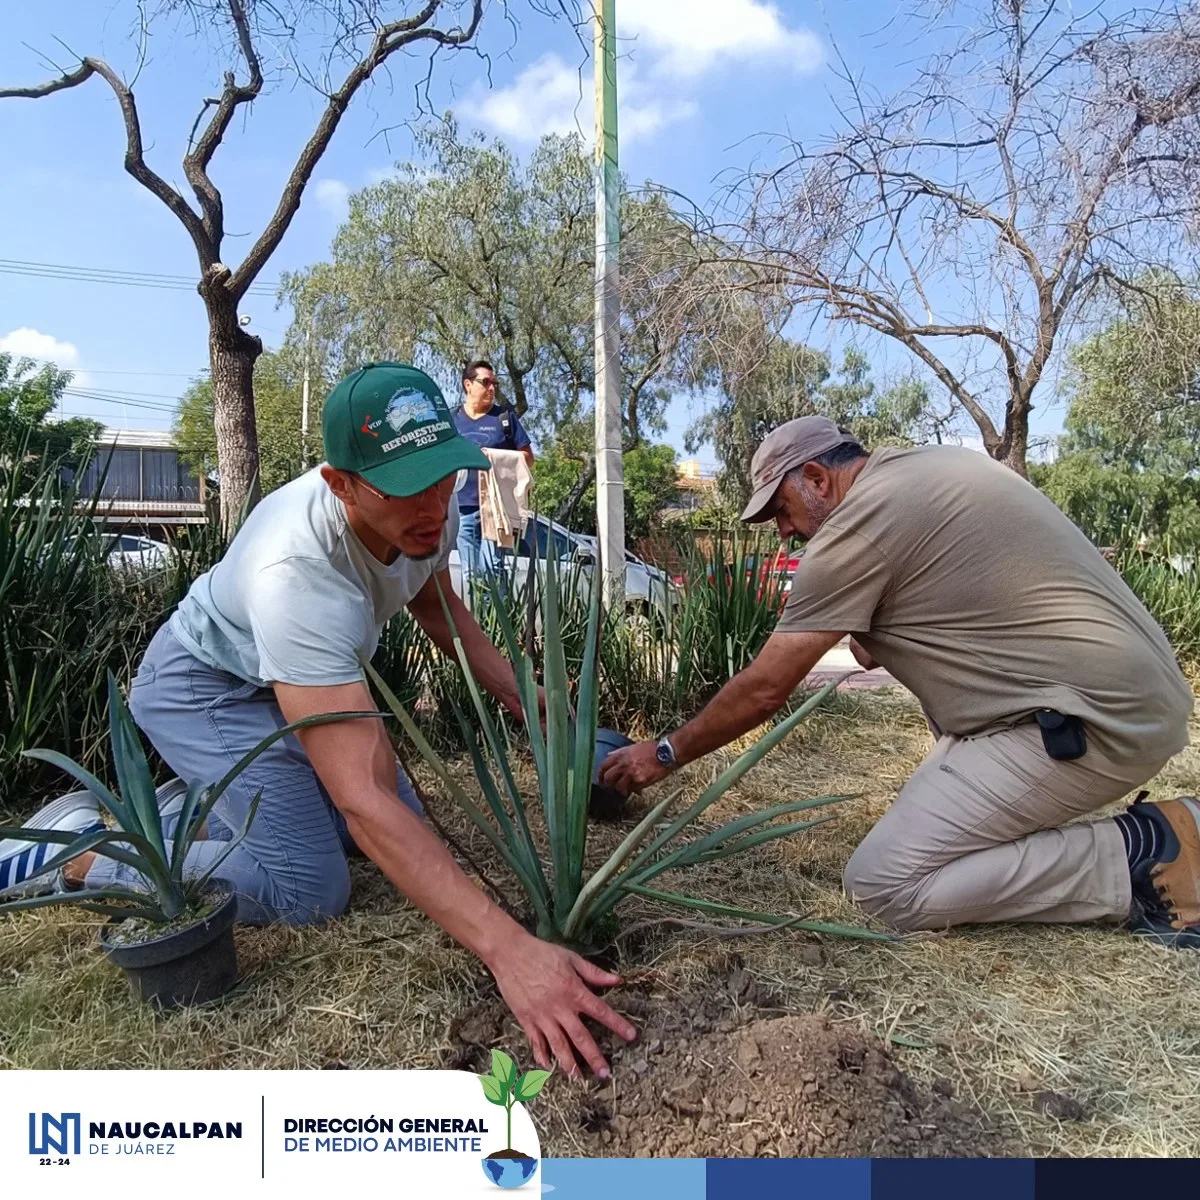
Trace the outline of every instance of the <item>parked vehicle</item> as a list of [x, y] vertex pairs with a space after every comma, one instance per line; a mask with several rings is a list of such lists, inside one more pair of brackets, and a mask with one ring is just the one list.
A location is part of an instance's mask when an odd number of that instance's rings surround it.
[[112, 544], [107, 553], [107, 560], [113, 568], [129, 570], [153, 570], [167, 566], [169, 555], [169, 548], [165, 544], [140, 535], [122, 534], [112, 538]]
[[[598, 542], [594, 536], [574, 532], [547, 518], [537, 517], [530, 520], [522, 537], [514, 548], [516, 578], [519, 587], [527, 576], [531, 558], [545, 560], [549, 553], [560, 563], [575, 562], [580, 568], [580, 578], [589, 580], [598, 555]], [[679, 603], [678, 591], [665, 572], [648, 564], [627, 550], [626, 555], [626, 602], [628, 609], [647, 614], [653, 611], [665, 616], [669, 606], [673, 607]], [[450, 572], [454, 591], [462, 597], [461, 565], [456, 549], [450, 555]]]
[[[163, 568], [168, 565], [170, 550], [166, 544], [138, 534], [98, 534], [104, 550], [105, 561], [115, 570], [149, 571]], [[75, 537], [64, 539], [67, 546], [76, 541]]]

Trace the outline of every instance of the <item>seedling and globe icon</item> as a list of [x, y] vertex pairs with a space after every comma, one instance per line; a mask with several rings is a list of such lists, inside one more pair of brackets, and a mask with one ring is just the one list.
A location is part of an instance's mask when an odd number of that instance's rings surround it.
[[506, 1109], [507, 1126], [506, 1148], [488, 1155], [481, 1160], [485, 1175], [493, 1184], [506, 1189], [520, 1188], [534, 1176], [538, 1162], [537, 1158], [512, 1147], [512, 1111], [514, 1104], [526, 1102], [540, 1093], [551, 1072], [542, 1070], [531, 1070], [519, 1075], [513, 1059], [501, 1050], [492, 1049], [492, 1073], [478, 1076], [488, 1101]]

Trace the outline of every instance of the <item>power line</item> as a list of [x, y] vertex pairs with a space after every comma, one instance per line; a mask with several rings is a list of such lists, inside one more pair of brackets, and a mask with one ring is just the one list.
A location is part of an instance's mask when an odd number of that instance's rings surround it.
[[211, 369], [206, 366], [189, 373], [117, 369], [98, 369], [74, 366], [61, 367], [57, 360], [41, 358], [34, 356], [22, 355], [11, 352], [18, 358], [26, 358], [35, 363], [57, 367], [70, 372], [75, 376], [84, 375], [114, 374], [118, 375], [193, 379]]
[[[141, 272], [119, 269], [98, 268], [18, 260], [0, 259], [0, 273], [36, 278], [61, 279], [77, 282], [90, 282], [171, 290], [196, 291], [197, 279], [188, 276]], [[247, 288], [247, 294], [265, 297], [274, 296], [278, 289], [278, 281], [257, 280]]]
[[74, 390], [68, 389], [63, 394], [71, 398], [103, 403], [115, 406], [130, 407], [173, 414], [178, 410], [178, 404], [159, 404], [151, 401], [134, 399], [117, 394], [97, 394], [82, 390]]
[[71, 388], [64, 389], [71, 392], [86, 391], [100, 396], [111, 395], [126, 397], [142, 397], [172, 400], [180, 399], [175, 393], [162, 393], [100, 388], [101, 387]]

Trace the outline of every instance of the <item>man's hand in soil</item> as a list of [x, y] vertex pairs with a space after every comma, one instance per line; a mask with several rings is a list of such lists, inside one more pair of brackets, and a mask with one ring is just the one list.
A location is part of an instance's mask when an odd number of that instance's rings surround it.
[[521, 932], [522, 936], [488, 962], [504, 1000], [520, 1024], [530, 1042], [538, 1067], [550, 1069], [554, 1058], [572, 1078], [580, 1075], [576, 1053], [601, 1080], [609, 1077], [608, 1063], [580, 1018], [580, 1014], [591, 1017], [628, 1042], [637, 1038], [636, 1028], [589, 989], [619, 985], [621, 978], [598, 968], [579, 955]]

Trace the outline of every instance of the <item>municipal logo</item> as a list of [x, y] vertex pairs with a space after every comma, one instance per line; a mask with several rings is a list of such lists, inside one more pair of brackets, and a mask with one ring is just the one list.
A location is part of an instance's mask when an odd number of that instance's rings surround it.
[[61, 1113], [57, 1115], [46, 1113], [29, 1113], [29, 1154], [43, 1156], [53, 1153], [65, 1156], [81, 1154], [81, 1118], [79, 1113]]
[[388, 403], [385, 414], [385, 419], [394, 432], [399, 433], [408, 425], [414, 422], [429, 422], [436, 421], [439, 415], [433, 402], [425, 392], [419, 389], [404, 387], [393, 394]]

